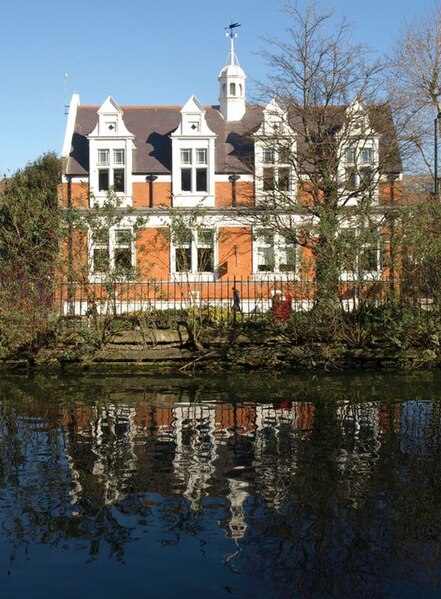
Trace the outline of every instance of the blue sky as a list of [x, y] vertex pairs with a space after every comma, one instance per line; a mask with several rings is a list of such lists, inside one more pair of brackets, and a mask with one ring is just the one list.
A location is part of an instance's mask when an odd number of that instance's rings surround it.
[[[110, 93], [120, 105], [182, 105], [193, 92], [203, 104], [217, 103], [218, 91], [217, 76], [227, 57], [228, 49], [224, 28], [232, 19], [241, 23], [236, 49], [241, 64], [248, 76], [248, 84], [251, 91], [254, 80], [262, 80], [268, 70], [259, 54], [265, 36], [283, 36], [287, 23], [279, 0], [224, 0], [220, 2], [169, 0], [128, 0], [124, 2], [95, 0], [68, 2], [60, 0], [16, 0], [2, 5], [2, 32], [0, 38], [0, 59], [2, 66], [2, 92], [0, 96], [0, 176], [10, 174], [47, 151], [61, 152], [65, 123], [64, 106], [66, 89], [68, 101], [74, 91], [79, 93], [82, 105], [100, 105]], [[432, 0], [372, 0], [365, 2], [350, 0], [339, 0], [322, 4], [335, 7], [338, 15], [346, 15], [354, 26], [354, 39], [366, 43], [378, 52], [387, 51], [405, 19], [411, 19], [434, 6]]]

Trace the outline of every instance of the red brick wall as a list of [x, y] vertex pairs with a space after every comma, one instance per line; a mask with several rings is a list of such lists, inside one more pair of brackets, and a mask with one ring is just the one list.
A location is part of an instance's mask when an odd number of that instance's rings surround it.
[[251, 227], [224, 227], [219, 229], [218, 248], [218, 254], [219, 258], [218, 267], [220, 276], [229, 279], [235, 276], [242, 277], [249, 276], [252, 272], [252, 234]]
[[170, 249], [169, 234], [167, 229], [159, 228], [146, 228], [140, 230], [136, 241], [136, 246], [137, 266], [139, 270], [141, 280], [157, 279], [162, 280], [168, 279], [170, 274]]
[[[132, 186], [133, 208], [150, 207], [150, 183], [146, 182], [135, 182]], [[171, 207], [171, 183], [165, 182], [155, 182], [153, 185], [153, 207], [164, 206]]]

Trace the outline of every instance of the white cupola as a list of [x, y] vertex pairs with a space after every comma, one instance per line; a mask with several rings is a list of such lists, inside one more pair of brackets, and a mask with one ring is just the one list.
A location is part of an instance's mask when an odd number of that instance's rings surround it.
[[226, 35], [230, 38], [230, 51], [225, 65], [221, 71], [218, 77], [220, 84], [220, 92], [219, 97], [220, 107], [220, 111], [227, 122], [233, 122], [241, 120], [245, 112], [245, 84], [246, 76], [240, 65], [234, 50], [234, 38], [238, 36], [233, 33], [234, 25], [230, 27], [230, 33]]

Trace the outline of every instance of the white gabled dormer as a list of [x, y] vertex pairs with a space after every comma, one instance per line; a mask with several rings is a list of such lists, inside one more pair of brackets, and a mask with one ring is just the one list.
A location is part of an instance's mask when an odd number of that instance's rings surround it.
[[122, 198], [124, 205], [131, 205], [131, 181], [134, 143], [133, 142], [134, 136], [127, 128], [123, 119], [123, 111], [110, 95], [97, 111], [98, 117], [98, 123], [88, 137], [89, 141], [89, 177], [91, 196], [94, 200], [100, 202], [112, 191]]
[[172, 168], [173, 206], [190, 207], [200, 204], [209, 207], [214, 206], [215, 185], [214, 181], [215, 165], [215, 143], [216, 135], [208, 126], [206, 119], [206, 110], [193, 94], [181, 110], [181, 120], [176, 130], [171, 134], [172, 144]]
[[232, 30], [228, 35], [230, 38], [230, 50], [226, 64], [221, 71], [218, 77], [220, 85], [219, 101], [220, 103], [220, 111], [227, 122], [233, 122], [240, 121], [244, 115], [246, 107], [245, 98], [245, 84], [246, 76], [240, 65], [234, 50], [234, 41], [235, 35]]
[[293, 168], [296, 149], [296, 136], [288, 121], [288, 112], [281, 106], [277, 100], [273, 98], [263, 110], [263, 120], [261, 126], [255, 134], [255, 148], [256, 198], [263, 202], [267, 196], [277, 200], [277, 194], [285, 200], [296, 197], [296, 181]]
[[341, 133], [342, 142], [340, 151], [341, 157], [339, 168], [339, 177], [352, 197], [346, 202], [348, 205], [357, 204], [357, 200], [368, 195], [374, 200], [378, 200], [378, 184], [380, 176], [379, 169], [379, 145], [380, 135], [371, 126], [367, 109], [357, 97], [346, 109], [345, 120]]

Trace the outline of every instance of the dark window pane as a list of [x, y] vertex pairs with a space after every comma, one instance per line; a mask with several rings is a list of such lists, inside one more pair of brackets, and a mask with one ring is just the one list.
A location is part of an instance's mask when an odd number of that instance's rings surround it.
[[198, 248], [198, 263], [197, 268], [198, 272], [213, 272], [214, 268], [213, 249], [211, 248]]
[[360, 170], [360, 183], [365, 186], [369, 187], [372, 185], [373, 181], [373, 173], [371, 169], [367, 168]]
[[349, 169], [346, 169], [346, 188], [349, 190], [355, 190], [357, 184], [357, 180], [356, 178], [357, 174], [355, 169], [351, 168], [347, 168]]
[[214, 230], [210, 229], [201, 229], [198, 233], [198, 245], [208, 245], [212, 246], [214, 242]]
[[114, 172], [114, 190], [117, 192], [123, 192], [125, 191], [124, 178], [124, 169], [115, 169]]
[[132, 235], [131, 230], [126, 229], [122, 229], [120, 230], [116, 230], [115, 233], [115, 243], [118, 245], [128, 245], [132, 243]]
[[370, 272], [377, 271], [378, 267], [378, 252], [376, 246], [370, 246], [362, 249], [360, 256], [360, 270], [363, 272]]
[[265, 191], [269, 191], [274, 190], [274, 169], [272, 168], [264, 168], [263, 171], [263, 190]]
[[115, 268], [121, 270], [130, 270], [132, 267], [132, 253], [130, 248], [116, 248], [114, 256], [115, 264]]
[[279, 151], [279, 163], [284, 164], [290, 164], [291, 156], [291, 151], [289, 147], [285, 147], [287, 148], [281, 148]]
[[196, 169], [196, 191], [207, 191], [207, 169]]
[[258, 247], [257, 252], [257, 267], [259, 272], [274, 272], [274, 248]]
[[101, 229], [97, 229], [97, 230], [93, 232], [93, 243], [96, 244], [104, 244], [108, 245], [109, 236], [109, 232], [107, 228], [103, 228]]
[[264, 148], [263, 153], [263, 162], [268, 163], [274, 163], [275, 153], [273, 148]]
[[289, 169], [287, 168], [280, 168], [278, 173], [279, 179], [279, 190], [284, 191], [288, 191], [289, 189]]
[[296, 262], [297, 252], [295, 246], [286, 246], [282, 253], [281, 262], [278, 269], [282, 272], [294, 272], [296, 269]]
[[109, 170], [107, 169], [100, 169], [99, 172], [99, 191], [107, 191], [109, 188]]
[[93, 253], [93, 273], [105, 273], [109, 271], [109, 252], [107, 248], [94, 248]]
[[192, 175], [191, 169], [181, 169], [181, 190], [184, 191], [192, 191], [191, 175]]
[[176, 248], [175, 255], [176, 259], [175, 268], [176, 272], [188, 272], [191, 268], [191, 248]]
[[346, 230], [341, 233], [340, 238], [342, 257], [342, 267], [343, 271], [348, 272], [355, 272], [356, 268], [355, 268], [357, 260], [357, 247], [359, 246], [356, 235], [355, 231]]

